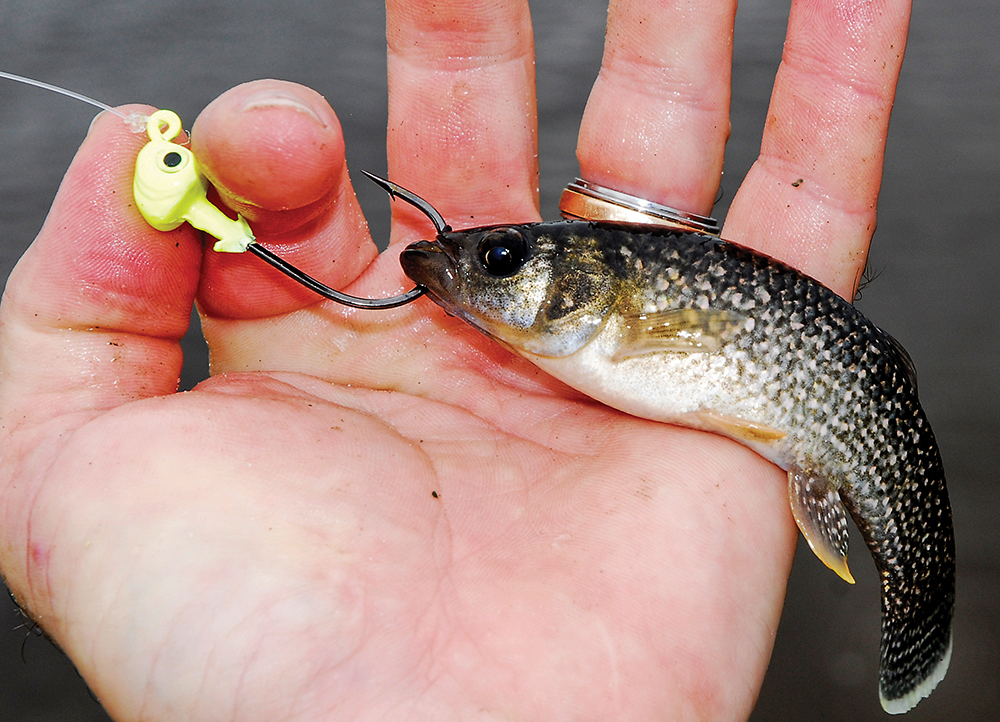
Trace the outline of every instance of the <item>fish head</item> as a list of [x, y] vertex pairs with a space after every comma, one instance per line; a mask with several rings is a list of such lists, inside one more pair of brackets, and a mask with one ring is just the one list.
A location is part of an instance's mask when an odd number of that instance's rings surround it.
[[[616, 282], [594, 241], [585, 232], [575, 233], [563, 222], [494, 226], [441, 233], [435, 240], [414, 242], [401, 252], [400, 261], [404, 271], [412, 280], [426, 288], [429, 296], [450, 314], [465, 321], [517, 351], [548, 357], [563, 357], [572, 354], [594, 337], [602, 328], [616, 297]], [[576, 224], [582, 232], [587, 224]]]

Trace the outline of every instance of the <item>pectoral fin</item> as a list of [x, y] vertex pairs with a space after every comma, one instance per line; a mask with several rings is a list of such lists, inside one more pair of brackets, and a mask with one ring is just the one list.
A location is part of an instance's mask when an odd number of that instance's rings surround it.
[[745, 317], [735, 312], [715, 309], [672, 309], [646, 314], [623, 314], [623, 336], [614, 357], [615, 361], [639, 355], [664, 351], [683, 352], [714, 352], [719, 350], [729, 333], [740, 327], [745, 321]]
[[796, 523], [815, 555], [827, 566], [850, 584], [856, 583], [847, 565], [848, 539], [848, 526], [846, 512], [838, 492], [826, 479], [793, 466], [788, 472], [790, 504]]

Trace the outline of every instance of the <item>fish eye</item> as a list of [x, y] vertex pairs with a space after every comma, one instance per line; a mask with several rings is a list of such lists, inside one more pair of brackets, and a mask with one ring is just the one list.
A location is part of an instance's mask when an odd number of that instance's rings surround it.
[[511, 275], [520, 269], [528, 254], [528, 246], [523, 236], [518, 232], [509, 228], [493, 230], [481, 240], [478, 247], [478, 255], [484, 269], [491, 275], [495, 277], [503, 277]]

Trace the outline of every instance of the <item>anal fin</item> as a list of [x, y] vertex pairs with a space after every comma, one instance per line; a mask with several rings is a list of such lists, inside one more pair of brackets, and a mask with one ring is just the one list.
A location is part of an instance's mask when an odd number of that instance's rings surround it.
[[847, 514], [836, 488], [823, 477], [804, 471], [795, 465], [788, 472], [788, 491], [791, 508], [798, 527], [815, 555], [828, 567], [850, 584], [856, 583], [847, 565], [848, 541], [848, 529]]

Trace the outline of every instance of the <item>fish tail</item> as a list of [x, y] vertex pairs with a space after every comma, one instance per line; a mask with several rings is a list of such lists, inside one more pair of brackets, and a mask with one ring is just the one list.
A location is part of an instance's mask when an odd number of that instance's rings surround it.
[[952, 653], [952, 638], [951, 623], [953, 607], [953, 592], [947, 600], [942, 600], [932, 616], [919, 621], [903, 618], [891, 613], [883, 613], [880, 667], [879, 697], [884, 710], [891, 714], [900, 714], [908, 711], [932, 692], [947, 673]]
[[[885, 711], [894, 715], [906, 712], [931, 693], [947, 673], [952, 651], [952, 625], [955, 597], [955, 555], [951, 511], [945, 486], [943, 468], [937, 463], [924, 468], [921, 478], [907, 485], [905, 492], [894, 499], [890, 506], [892, 512], [880, 523], [862, 530], [880, 573], [882, 593], [882, 616], [879, 697]], [[877, 532], [893, 532], [889, 536]]]

